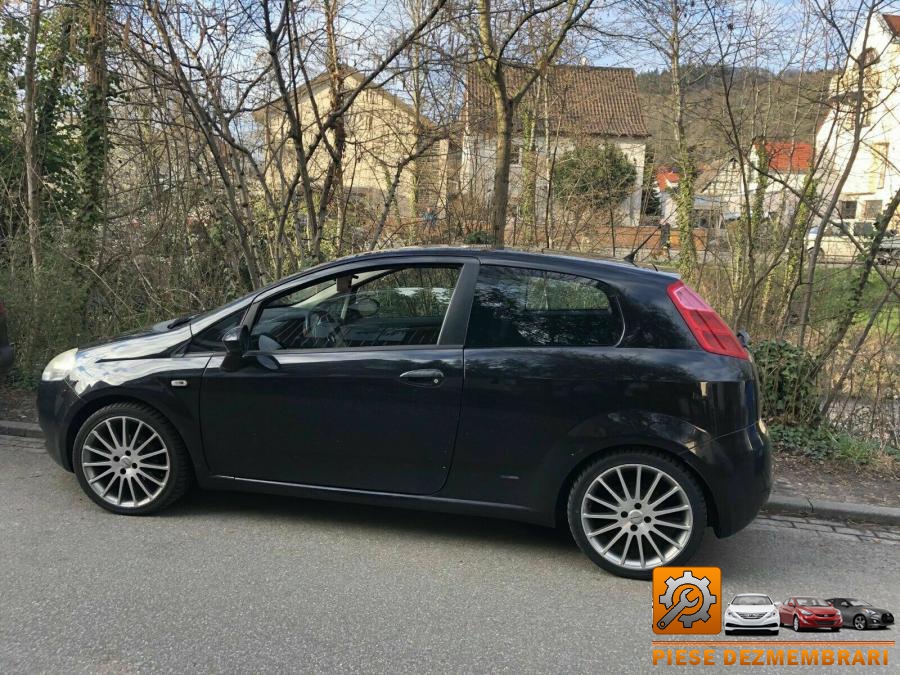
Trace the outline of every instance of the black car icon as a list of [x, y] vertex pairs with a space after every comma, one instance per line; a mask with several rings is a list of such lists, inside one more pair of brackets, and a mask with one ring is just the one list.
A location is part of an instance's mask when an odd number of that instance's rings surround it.
[[864, 630], [868, 628], [885, 628], [894, 623], [894, 617], [890, 611], [873, 607], [870, 603], [863, 600], [851, 598], [830, 598], [826, 600], [841, 612], [845, 626], [852, 626], [858, 630]]

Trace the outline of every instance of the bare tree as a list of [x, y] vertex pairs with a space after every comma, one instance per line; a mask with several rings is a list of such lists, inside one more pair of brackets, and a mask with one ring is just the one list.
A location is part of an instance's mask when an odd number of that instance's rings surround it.
[[[555, 59], [569, 32], [580, 22], [594, 0], [552, 0], [547, 5], [527, 4], [524, 9], [512, 4], [497, 3], [493, 0], [479, 0], [476, 7], [478, 60], [475, 64], [479, 74], [490, 87], [494, 104], [495, 154], [490, 214], [494, 245], [501, 249], [504, 245], [509, 197], [509, 184], [514, 116], [520, 103], [537, 79]], [[522, 45], [522, 38], [530, 22], [546, 19], [553, 22], [554, 30], [548, 40], [536, 44]], [[509, 69], [524, 67], [528, 72], [513, 85], [508, 76]]]

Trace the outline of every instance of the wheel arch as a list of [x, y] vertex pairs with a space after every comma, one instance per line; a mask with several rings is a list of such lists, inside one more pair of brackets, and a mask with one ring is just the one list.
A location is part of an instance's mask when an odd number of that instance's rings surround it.
[[566, 523], [566, 506], [569, 494], [575, 481], [588, 465], [607, 455], [628, 451], [648, 451], [662, 453], [677, 463], [695, 478], [700, 487], [706, 504], [708, 525], [717, 528], [719, 523], [717, 505], [710, 486], [699, 470], [689, 459], [694, 456], [686, 449], [681, 452], [674, 451], [666, 445], [649, 441], [639, 441], [612, 445], [595, 450], [582, 457], [570, 469], [566, 475], [557, 493], [554, 514], [557, 527]]
[[193, 450], [185, 435], [169, 414], [161, 408], [138, 397], [117, 392], [96, 396], [85, 402], [73, 416], [67, 428], [64, 447], [63, 459], [69, 472], [74, 469], [73, 465], [74, 443], [82, 426], [89, 417], [98, 411], [110, 405], [121, 403], [129, 403], [144, 407], [163, 417], [170, 424], [189, 454], [196, 472], [196, 462]]

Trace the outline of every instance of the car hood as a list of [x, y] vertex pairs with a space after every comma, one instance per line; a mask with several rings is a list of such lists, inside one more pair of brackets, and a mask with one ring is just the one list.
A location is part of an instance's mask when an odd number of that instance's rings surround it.
[[890, 610], [874, 607], [864, 607], [853, 606], [846, 608], [841, 608], [845, 611], [850, 611], [861, 612], [864, 610], [869, 610], [881, 614], [891, 614]]
[[192, 333], [189, 323], [170, 330], [167, 327], [171, 321], [156, 324], [150, 327], [127, 333], [102, 341], [92, 343], [78, 349], [78, 359], [93, 362], [99, 361], [144, 358], [166, 355], [175, 348], [191, 338]]
[[757, 613], [766, 614], [777, 609], [773, 603], [772, 605], [729, 605], [729, 609], [735, 612], [746, 613]]
[[800, 606], [799, 606], [796, 609], [799, 611], [805, 610], [811, 612], [817, 616], [832, 616], [836, 613], [839, 613], [837, 608], [831, 607]]

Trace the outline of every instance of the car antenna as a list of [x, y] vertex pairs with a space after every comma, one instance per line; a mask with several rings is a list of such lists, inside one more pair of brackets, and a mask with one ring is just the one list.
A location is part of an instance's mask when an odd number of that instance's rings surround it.
[[640, 251], [650, 240], [656, 233], [657, 231], [661, 229], [662, 223], [659, 223], [653, 230], [640, 244], [629, 253], [623, 257], [623, 260], [633, 265], [637, 266], [635, 262], [635, 257]]

